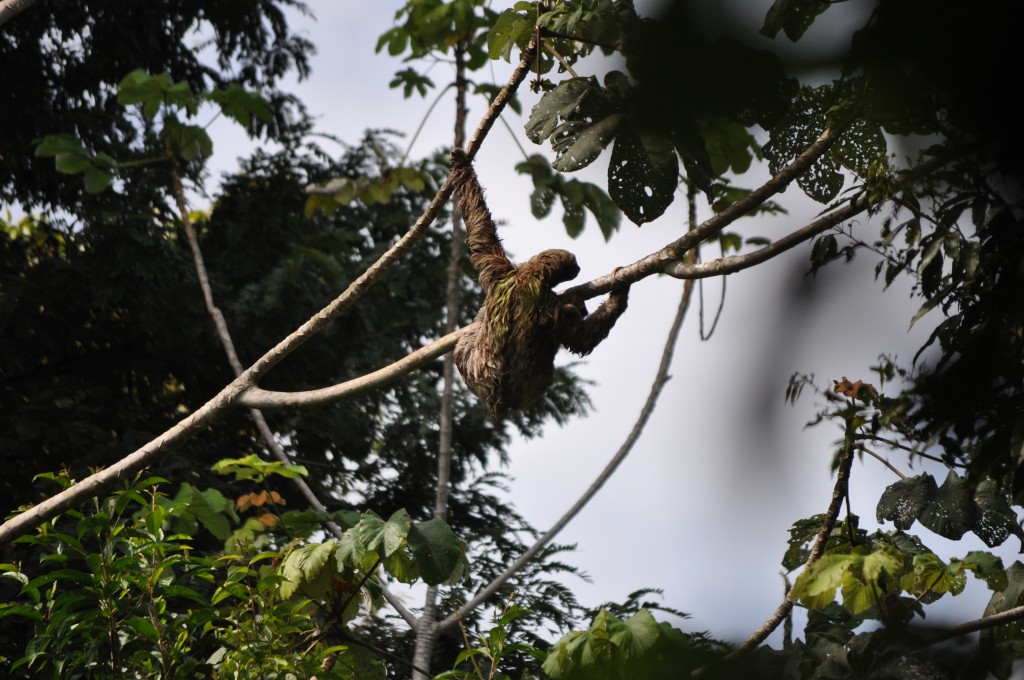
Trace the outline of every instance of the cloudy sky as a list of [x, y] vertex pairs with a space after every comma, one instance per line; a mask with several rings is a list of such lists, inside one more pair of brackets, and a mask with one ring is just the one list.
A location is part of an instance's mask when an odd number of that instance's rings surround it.
[[[873, 381], [869, 368], [884, 351], [908, 362], [931, 330], [929, 317], [907, 331], [914, 309], [907, 286], [895, 285], [886, 293], [872, 278], [873, 261], [862, 255], [849, 265], [832, 265], [812, 279], [806, 275], [809, 249], [804, 246], [756, 268], [703, 284], [704, 314], [708, 327], [724, 292], [726, 305], [712, 339], [700, 340], [697, 304], [692, 305], [676, 349], [670, 380], [640, 441], [611, 481], [556, 540], [579, 545], [571, 560], [591, 575], [592, 583], [570, 583], [586, 605], [621, 599], [642, 586], [663, 588], [664, 604], [692, 614], [680, 627], [734, 639], [746, 638], [776, 608], [783, 594], [780, 563], [792, 521], [825, 511], [830, 502], [833, 480], [828, 468], [840, 430], [828, 424], [804, 428], [821, 404], [808, 392], [794, 409], [783, 402], [783, 392], [793, 372], [813, 373], [822, 387], [843, 376]], [[542, 532], [557, 520], [590, 484], [629, 433], [651, 386], [684, 283], [667, 277], [651, 277], [632, 286], [629, 310], [606, 341], [578, 367], [580, 374], [593, 381], [594, 414], [561, 428], [551, 426], [539, 440], [515, 443], [511, 450], [511, 493], [521, 512]], [[355, 144], [367, 128], [391, 128], [412, 135], [435, 94], [408, 100], [387, 86], [394, 72], [405, 67], [398, 59], [374, 52], [377, 37], [391, 26], [401, 1], [341, 2], [310, 0], [313, 17], [295, 15], [292, 26], [318, 46], [312, 76], [294, 89], [316, 117], [319, 130]], [[593, 222], [577, 240], [567, 238], [558, 216], [539, 222], [529, 212], [530, 181], [512, 169], [523, 156], [508, 129], [496, 124], [477, 158], [478, 171], [507, 249], [518, 260], [549, 247], [575, 251], [582, 268], [579, 283], [635, 261], [679, 237], [687, 228], [682, 194], [664, 217], [640, 229], [623, 219], [622, 229], [606, 244]], [[803, 225], [818, 209], [793, 187], [778, 200], [791, 210], [786, 218], [743, 220], [732, 227], [744, 236], [778, 237]], [[896, 476], [869, 458], [854, 465], [851, 488], [852, 508], [870, 528], [877, 497]], [[437, 106], [411, 152], [415, 157], [451, 145], [454, 104], [449, 98]], [[234, 130], [215, 129], [215, 171], [231, 172], [252, 145]], [[988, 595], [983, 585], [971, 582], [966, 593], [933, 612], [961, 621], [979, 616]], [[925, 532], [924, 540], [944, 557], [961, 556], [977, 545], [949, 543]], [[842, 21], [833, 21], [809, 37], [843, 46], [848, 39]], [[528, 153], [551, 153], [531, 144], [522, 133], [523, 119], [508, 111], [506, 121]], [[503, 84], [514, 67], [498, 60], [476, 77]], [[771, 2], [760, 0], [740, 5], [755, 30]], [[439, 86], [452, 79], [451, 66], [419, 64]], [[581, 174], [603, 186], [607, 154]], [[750, 187], [766, 179], [763, 170], [738, 179], [736, 184]], [[484, 100], [471, 101], [470, 131], [483, 113]], [[519, 94], [527, 113], [538, 98], [524, 87]], [[577, 72], [600, 75], [606, 65], [582, 63]], [[855, 15], [866, 6], [860, 0], [843, 9]], [[905, 460], [893, 459], [902, 470], [915, 475]], [[1012, 561], [1016, 545], [1001, 552]], [[717, 256], [710, 247], [703, 258]]]

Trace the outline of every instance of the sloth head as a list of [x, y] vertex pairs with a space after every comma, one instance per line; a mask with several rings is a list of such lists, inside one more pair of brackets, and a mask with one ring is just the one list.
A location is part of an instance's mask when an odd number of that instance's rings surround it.
[[519, 267], [525, 267], [533, 274], [538, 274], [545, 284], [551, 287], [573, 279], [579, 274], [580, 270], [574, 254], [566, 250], [558, 249], [544, 250]]

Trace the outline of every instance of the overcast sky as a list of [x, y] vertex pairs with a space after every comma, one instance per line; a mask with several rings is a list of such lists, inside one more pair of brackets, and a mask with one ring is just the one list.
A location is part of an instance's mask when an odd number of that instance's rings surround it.
[[[851, 265], [833, 264], [812, 279], [807, 276], [809, 245], [728, 278], [724, 311], [714, 337], [703, 343], [699, 337], [696, 299], [678, 342], [672, 376], [639, 443], [611, 481], [556, 541], [579, 544], [577, 552], [566, 558], [590, 574], [594, 583], [570, 582], [584, 604], [620, 601], [640, 586], [664, 588], [663, 603], [693, 615], [679, 626], [729, 639], [744, 639], [774, 611], [783, 594], [780, 563], [792, 522], [826, 510], [834, 482], [828, 468], [840, 430], [829, 424], [803, 428], [821, 405], [809, 391], [794, 409], [782, 401], [787, 381], [793, 372], [813, 373], [822, 387], [843, 376], [875, 382], [869, 368], [883, 352], [908, 362], [936, 322], [929, 316], [908, 332], [915, 306], [903, 281], [886, 292], [872, 279], [873, 260], [861, 255]], [[520, 511], [541, 532], [558, 519], [590, 484], [630, 431], [650, 388], [684, 283], [667, 277], [651, 277], [633, 285], [629, 308], [609, 337], [577, 370], [593, 382], [594, 413], [530, 442], [517, 441], [511, 448], [511, 493]], [[400, 1], [348, 2], [309, 1], [315, 18], [294, 16], [292, 26], [318, 46], [311, 78], [294, 89], [317, 118], [318, 129], [355, 144], [367, 128], [392, 128], [412, 135], [434, 95], [408, 100], [387, 86], [394, 72], [406, 67], [397, 59], [373, 53], [378, 35], [390, 28]], [[512, 170], [522, 156], [508, 129], [495, 125], [476, 160], [478, 172], [507, 247], [516, 261], [545, 248], [567, 248], [578, 254], [583, 282], [631, 263], [679, 237], [687, 228], [682, 194], [664, 217], [640, 229], [627, 221], [607, 244], [590, 216], [586, 231], [575, 241], [566, 236], [558, 214], [539, 222], [529, 213], [530, 180]], [[794, 188], [777, 199], [791, 210], [785, 219], [745, 219], [732, 227], [743, 235], [775, 238], [803, 225], [819, 209]], [[850, 502], [870, 530], [879, 493], [897, 478], [875, 460], [854, 463]], [[411, 153], [418, 157], [451, 144], [454, 104], [449, 98], [436, 108]], [[232, 171], [253, 146], [237, 132], [221, 125], [215, 131], [215, 171]], [[964, 595], [929, 610], [931, 622], [943, 611], [956, 621], [979, 617], [989, 592], [973, 580]], [[923, 540], [943, 557], [962, 556], [979, 544], [947, 542], [921, 529]], [[722, 281], [704, 282], [705, 317], [709, 325], [723, 293]], [[523, 119], [508, 111], [505, 118], [527, 152], [551, 154], [549, 148], [535, 146], [522, 135]], [[605, 187], [607, 153], [581, 174]], [[834, 24], [817, 28], [819, 38], [845, 45], [844, 29]], [[504, 84], [514, 67], [500, 60], [489, 67], [495, 83]], [[451, 79], [451, 67], [437, 63], [428, 74], [441, 87]], [[757, 26], [770, 1], [741, 3]], [[467, 125], [472, 131], [483, 112], [484, 101], [474, 100]], [[538, 99], [526, 86], [518, 92], [527, 113]], [[750, 187], [766, 178], [763, 170], [735, 182]], [[1005, 561], [1014, 559], [1016, 544], [1001, 549]], [[905, 473], [916, 474], [903, 458], [892, 459]], [[601, 67], [584, 64], [577, 71], [587, 76]], [[864, 2], [853, 2], [847, 11], [864, 10]], [[707, 248], [702, 257], [715, 258], [715, 248]], [[701, 220], [710, 215], [702, 202]]]

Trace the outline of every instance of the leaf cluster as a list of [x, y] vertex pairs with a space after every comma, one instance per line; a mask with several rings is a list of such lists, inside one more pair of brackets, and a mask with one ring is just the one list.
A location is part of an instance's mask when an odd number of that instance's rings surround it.
[[[193, 552], [192, 537], [168, 530], [186, 503], [166, 503], [158, 490], [164, 479], [137, 479], [126, 489], [99, 501], [89, 511], [70, 511], [37, 534], [20, 538], [19, 548], [40, 562], [31, 571], [19, 564], [3, 564], [2, 583], [17, 587], [0, 607], [0, 627], [5, 633], [0, 656], [7, 659], [6, 677], [186, 678], [221, 674], [268, 677], [317, 673], [319, 678], [383, 678], [383, 667], [357, 648], [322, 642], [310, 647], [324, 621], [322, 606], [307, 599], [282, 599], [279, 594], [283, 579], [277, 551], [204, 557]], [[345, 660], [328, 671], [321, 662], [330, 655], [341, 655]], [[219, 513], [226, 521], [231, 518], [222, 508]]]

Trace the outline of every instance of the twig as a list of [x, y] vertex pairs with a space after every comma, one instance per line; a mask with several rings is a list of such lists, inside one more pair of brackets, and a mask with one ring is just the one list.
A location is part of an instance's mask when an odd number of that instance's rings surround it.
[[895, 474], [902, 479], [906, 479], [906, 475], [879, 454], [860, 444], [857, 448], [873, 457], [887, 467]]
[[992, 628], [1024, 619], [1024, 606], [1018, 606], [1000, 613], [994, 614], [960, 624], [954, 626], [927, 641], [926, 646], [971, 633]]
[[[804, 570], [812, 566], [824, 552], [826, 542], [835, 525], [843, 500], [847, 497], [850, 472], [856, 449], [852, 446], [847, 448], [838, 470], [831, 503], [817, 535], [809, 557], [804, 566]], [[794, 604], [792, 587], [774, 614], [750, 637], [729, 654], [724, 660], [731, 660], [755, 647], [768, 637], [789, 614]], [[698, 675], [699, 671], [693, 675]]]

